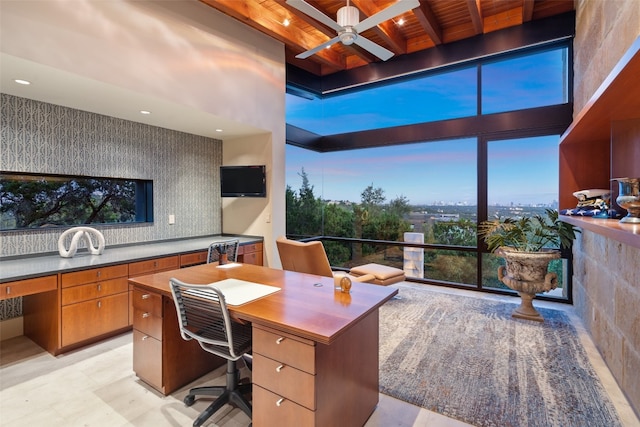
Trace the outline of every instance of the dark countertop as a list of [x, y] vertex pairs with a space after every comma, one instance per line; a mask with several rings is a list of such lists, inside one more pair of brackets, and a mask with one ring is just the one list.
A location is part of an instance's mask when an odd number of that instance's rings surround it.
[[73, 258], [62, 258], [57, 252], [51, 253], [0, 258], [0, 283], [37, 277], [95, 267], [140, 261], [153, 258], [191, 252], [206, 250], [211, 243], [237, 237], [241, 244], [263, 242], [263, 237], [234, 235], [213, 235], [199, 237], [158, 241], [135, 244], [112, 246], [106, 246], [104, 252], [100, 255], [90, 255], [85, 248], [79, 250]]

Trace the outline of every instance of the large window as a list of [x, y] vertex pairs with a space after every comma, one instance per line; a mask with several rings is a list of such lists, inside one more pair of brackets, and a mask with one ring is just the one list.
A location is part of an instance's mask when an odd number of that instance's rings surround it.
[[142, 180], [77, 176], [49, 175], [2, 172], [0, 176], [0, 230], [37, 229], [52, 227], [97, 224], [127, 224], [153, 221], [152, 181]]
[[321, 99], [312, 97], [306, 98], [288, 94], [286, 99], [287, 123], [320, 135], [325, 135], [384, 128], [463, 117], [472, 116], [477, 113], [477, 72], [476, 67], [466, 67], [458, 70], [429, 75], [419, 78], [408, 79], [377, 86], [373, 89], [369, 87], [329, 96]]
[[[477, 223], [492, 216], [515, 216], [541, 213], [546, 208], [558, 208], [558, 137], [570, 122], [568, 46], [564, 45], [478, 61], [447, 73], [427, 74], [385, 86], [376, 86], [322, 99], [296, 101], [287, 103], [288, 123], [321, 135], [326, 152], [315, 152], [287, 145], [287, 234], [295, 238], [321, 236], [332, 265], [345, 268], [368, 261], [412, 270], [409, 276], [419, 281], [509, 293], [513, 292], [498, 281], [497, 271], [502, 259], [485, 252], [477, 237]], [[563, 260], [552, 266], [563, 280], [556, 297], [567, 299], [567, 261]], [[367, 141], [384, 144], [383, 137], [394, 140], [381, 147], [367, 147]], [[541, 123], [548, 118], [557, 116], [560, 110], [563, 119]], [[305, 112], [304, 103], [315, 104], [314, 108]], [[407, 247], [405, 237], [411, 242], [421, 246]]]

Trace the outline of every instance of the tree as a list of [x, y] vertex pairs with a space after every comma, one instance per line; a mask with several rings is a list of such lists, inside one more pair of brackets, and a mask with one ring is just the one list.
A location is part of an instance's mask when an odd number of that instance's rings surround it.
[[310, 185], [308, 177], [303, 167], [299, 175], [302, 179], [302, 185], [297, 194], [287, 186], [286, 200], [287, 204], [287, 222], [286, 227], [288, 235], [309, 236], [322, 235], [322, 201], [314, 196], [314, 187]]

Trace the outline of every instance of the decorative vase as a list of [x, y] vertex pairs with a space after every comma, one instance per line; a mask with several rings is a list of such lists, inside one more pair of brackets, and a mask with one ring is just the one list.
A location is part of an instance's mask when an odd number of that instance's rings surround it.
[[552, 249], [544, 249], [538, 252], [521, 252], [509, 247], [501, 247], [495, 253], [505, 259], [506, 266], [500, 266], [498, 270], [498, 277], [506, 286], [518, 292], [522, 303], [512, 313], [513, 317], [543, 322], [545, 320], [534, 307], [532, 301], [538, 293], [551, 291], [557, 287], [557, 273], [548, 272], [548, 265], [552, 260], [560, 258], [560, 252]]
[[616, 178], [612, 180], [618, 181], [619, 185], [619, 194], [616, 200], [617, 204], [628, 211], [627, 215], [620, 220], [621, 223], [631, 223], [635, 224], [640, 223], [640, 178]]

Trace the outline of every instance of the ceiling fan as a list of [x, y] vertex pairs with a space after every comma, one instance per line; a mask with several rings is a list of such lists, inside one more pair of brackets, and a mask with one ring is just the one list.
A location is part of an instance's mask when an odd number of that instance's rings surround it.
[[361, 33], [381, 23], [397, 16], [418, 6], [420, 0], [401, 0], [360, 22], [359, 17], [360, 11], [355, 7], [350, 5], [349, 0], [347, 0], [347, 5], [340, 8], [337, 13], [337, 21], [333, 20], [303, 0], [286, 0], [286, 3], [336, 31], [338, 35], [332, 39], [316, 47], [297, 55], [296, 58], [304, 59], [329, 46], [339, 41], [345, 45], [355, 44], [368, 51], [382, 60], [385, 61], [392, 57], [394, 53], [375, 43], [359, 35]]

